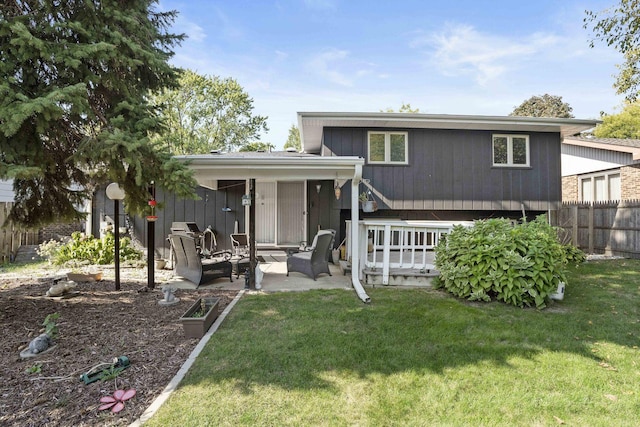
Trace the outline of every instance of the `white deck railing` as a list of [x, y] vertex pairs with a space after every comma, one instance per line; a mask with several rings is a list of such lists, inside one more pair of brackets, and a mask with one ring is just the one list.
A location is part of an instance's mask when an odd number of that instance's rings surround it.
[[[433, 251], [442, 236], [450, 232], [455, 225], [471, 225], [471, 222], [426, 221], [380, 220], [367, 219], [359, 222], [359, 252], [360, 256], [359, 277], [363, 278], [362, 270], [366, 268], [382, 271], [382, 284], [388, 284], [390, 269], [408, 269], [424, 271], [433, 269], [434, 256]], [[351, 250], [351, 221], [346, 221], [346, 237], [347, 259], [350, 260]]]

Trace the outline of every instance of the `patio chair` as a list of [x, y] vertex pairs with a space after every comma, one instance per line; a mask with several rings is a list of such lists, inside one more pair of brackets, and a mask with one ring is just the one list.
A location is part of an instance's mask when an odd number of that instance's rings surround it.
[[202, 258], [221, 258], [230, 259], [233, 253], [229, 250], [223, 250], [217, 251], [217, 240], [215, 235], [216, 233], [210, 225], [205, 230], [200, 237], [200, 243], [196, 242], [196, 246], [200, 245], [199, 246], [199, 252]]
[[325, 233], [318, 236], [316, 245], [313, 251], [305, 251], [291, 254], [287, 259], [287, 277], [292, 272], [300, 272], [316, 280], [317, 276], [322, 273], [328, 273], [331, 277], [327, 256], [327, 252], [330, 247], [334, 237], [331, 233]]
[[330, 262], [332, 261], [332, 253], [333, 247], [335, 240], [336, 231], [332, 229], [320, 229], [314, 237], [311, 246], [305, 246], [301, 248], [287, 249], [287, 256], [290, 256], [295, 253], [304, 252], [308, 252], [313, 251], [317, 244], [318, 238], [320, 235], [327, 234], [331, 234], [332, 238], [329, 246], [327, 249], [327, 261]]
[[235, 257], [236, 256], [244, 257], [249, 256], [249, 243], [248, 234], [244, 233], [234, 233], [230, 235], [231, 239], [232, 247]]
[[227, 277], [232, 281], [232, 264], [226, 256], [215, 258], [202, 258], [197, 251], [196, 246], [196, 239], [190, 236], [179, 234], [170, 234], [169, 238], [176, 260], [175, 270], [176, 274], [194, 283], [198, 286], [216, 278]]

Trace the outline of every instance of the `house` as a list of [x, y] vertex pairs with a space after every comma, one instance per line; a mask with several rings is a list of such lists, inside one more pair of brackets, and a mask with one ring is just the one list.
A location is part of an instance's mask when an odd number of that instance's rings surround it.
[[640, 200], [640, 140], [632, 139], [599, 138], [588, 136], [572, 136], [564, 139], [562, 146], [562, 201], [567, 202], [579, 202], [633, 200]]
[[[158, 194], [157, 199], [165, 202], [166, 208], [158, 213], [155, 242], [165, 241], [172, 221], [194, 221], [202, 228], [211, 225], [218, 234], [219, 247], [230, 247], [229, 234], [236, 230], [252, 233], [258, 248], [287, 248], [311, 240], [317, 229], [331, 228], [337, 230], [336, 245], [346, 240], [352, 242], [349, 255], [353, 263], [352, 281], [357, 291], [365, 262], [377, 262], [367, 258], [367, 238], [373, 236], [374, 242], [384, 246], [382, 262], [388, 274], [390, 251], [411, 252], [411, 266], [420, 257], [415, 248], [433, 247], [440, 233], [447, 232], [439, 223], [427, 223], [423, 221], [455, 221], [492, 217], [521, 218], [523, 214], [529, 217], [557, 209], [561, 202], [561, 139], [596, 126], [595, 120], [387, 113], [354, 113], [302, 112], [297, 115], [303, 149], [301, 153], [214, 153], [203, 155], [177, 156], [191, 167], [199, 184], [200, 201], [177, 200], [170, 195]], [[379, 209], [365, 215], [365, 221], [360, 221], [358, 194], [370, 192]], [[241, 204], [242, 195], [254, 194], [255, 221], [250, 223], [248, 209]], [[109, 203], [97, 201], [96, 221], [109, 213]], [[143, 224], [138, 224], [137, 230], [146, 230]]]
[[13, 202], [14, 200], [13, 181], [5, 180], [0, 180], [0, 203], [5, 202]]
[[[356, 156], [364, 158], [362, 190], [370, 189], [378, 204], [378, 211], [366, 216], [380, 218], [388, 217], [410, 220], [469, 220], [498, 216], [502, 217], [521, 218], [524, 212], [529, 217], [557, 209], [561, 202], [561, 140], [593, 126], [598, 122], [593, 120], [511, 117], [378, 113], [299, 113], [298, 118], [304, 152], [316, 154], [322, 157]], [[349, 193], [348, 188], [344, 197], [331, 212], [332, 216], [340, 215], [339, 224], [348, 217]]]

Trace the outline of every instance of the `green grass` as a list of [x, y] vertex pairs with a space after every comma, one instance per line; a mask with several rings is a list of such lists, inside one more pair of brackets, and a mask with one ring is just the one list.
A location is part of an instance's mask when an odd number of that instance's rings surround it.
[[351, 291], [325, 291], [244, 296], [206, 346], [176, 392], [146, 425], [153, 426], [321, 425], [326, 426], [378, 425], [395, 426], [453, 425], [592, 426], [637, 426], [640, 422], [640, 354], [638, 350], [640, 329], [640, 261], [623, 260], [587, 263], [570, 272], [565, 298], [544, 310], [520, 309], [499, 303], [469, 303], [432, 290], [370, 289], [372, 303], [364, 306]]
[[[12, 263], [8, 263], [0, 264], [0, 274], [7, 274], [11, 273], [16, 274], [32, 275], [39, 272], [43, 270], [49, 271], [54, 269], [49, 265], [47, 261], [30, 261], [28, 262]], [[59, 270], [59, 267], [54, 268]]]

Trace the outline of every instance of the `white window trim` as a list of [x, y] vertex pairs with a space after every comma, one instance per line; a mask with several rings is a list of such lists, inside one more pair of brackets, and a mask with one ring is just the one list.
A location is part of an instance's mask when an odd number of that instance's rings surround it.
[[[605, 181], [605, 188], [606, 198], [600, 201], [610, 201], [609, 187], [610, 183], [610, 176], [614, 175], [618, 175], [620, 178], [620, 185], [622, 188], [622, 177], [620, 169], [616, 169], [603, 172], [599, 172], [581, 175], [578, 175], [578, 200], [582, 202], [593, 202], [595, 197], [595, 179], [599, 177], [604, 177]], [[587, 179], [591, 181], [591, 196], [592, 200], [586, 200], [584, 199], [582, 182]]]
[[[529, 135], [521, 134], [492, 134], [492, 165], [495, 167], [511, 167], [509, 168], [519, 167], [523, 168], [530, 167], [530, 140]], [[513, 164], [513, 137], [518, 138], [525, 138], [526, 142], [526, 164]], [[507, 138], [507, 163], [495, 163], [495, 153], [494, 151], [495, 147], [494, 142], [496, 137], [502, 137]]]
[[[369, 164], [379, 164], [402, 165], [406, 165], [409, 163], [408, 154], [408, 132], [396, 131], [368, 131], [367, 136], [367, 160]], [[371, 161], [370, 144], [370, 138], [371, 134], [385, 134], [385, 161]], [[404, 139], [405, 159], [403, 162], [393, 161], [390, 160], [391, 152], [390, 147], [391, 135], [404, 135]]]

